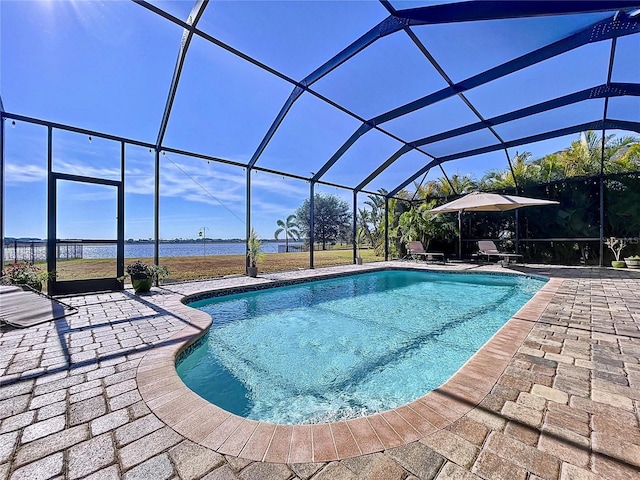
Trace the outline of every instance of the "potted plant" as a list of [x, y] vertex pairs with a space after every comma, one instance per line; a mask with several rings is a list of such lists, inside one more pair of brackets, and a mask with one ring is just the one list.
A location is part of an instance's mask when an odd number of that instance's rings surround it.
[[14, 285], [26, 286], [37, 291], [42, 291], [43, 283], [55, 276], [55, 272], [48, 272], [26, 261], [21, 262], [16, 262], [5, 269], [2, 273], [2, 278], [3, 282]]
[[247, 276], [256, 278], [258, 271], [257, 262], [261, 260], [263, 255], [262, 250], [261, 242], [258, 238], [256, 231], [252, 228], [248, 239], [247, 246], [247, 256], [249, 260], [249, 265], [247, 268]]
[[625, 262], [627, 267], [633, 269], [639, 269], [640, 267], [640, 255], [636, 255], [634, 256], [628, 257], [624, 259]]
[[610, 237], [605, 240], [605, 244], [609, 247], [615, 256], [615, 260], [611, 262], [612, 267], [617, 268], [624, 268], [626, 265], [625, 261], [620, 261], [620, 255], [622, 251], [627, 245], [626, 240], [622, 238]]
[[123, 279], [130, 276], [133, 287], [136, 293], [148, 292], [152, 286], [154, 282], [158, 281], [168, 276], [169, 272], [167, 268], [163, 266], [149, 265], [138, 260], [126, 266], [127, 273]]

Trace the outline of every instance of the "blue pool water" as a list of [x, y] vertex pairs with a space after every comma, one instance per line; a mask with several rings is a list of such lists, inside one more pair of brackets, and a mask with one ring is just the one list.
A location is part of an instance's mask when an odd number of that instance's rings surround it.
[[254, 420], [294, 424], [336, 421], [390, 409], [407, 403], [438, 387], [453, 374], [544, 284], [544, 280], [518, 276], [445, 273], [395, 270], [375, 272], [253, 292], [211, 298], [189, 304], [211, 314], [213, 325], [201, 344], [177, 364], [178, 373], [189, 388], [221, 408]]

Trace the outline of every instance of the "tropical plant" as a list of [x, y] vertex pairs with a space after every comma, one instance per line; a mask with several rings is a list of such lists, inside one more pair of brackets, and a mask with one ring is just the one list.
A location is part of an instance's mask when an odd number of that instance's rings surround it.
[[35, 265], [25, 261], [21, 262], [16, 262], [8, 266], [2, 273], [2, 281], [13, 285], [25, 285], [39, 291], [42, 289], [42, 284], [47, 280], [52, 278], [56, 275], [51, 272], [44, 271]]
[[425, 249], [429, 251], [429, 244], [434, 239], [440, 239], [445, 240], [450, 238], [457, 233], [455, 224], [450, 218], [450, 216], [438, 214], [431, 214], [431, 209], [435, 207], [435, 201], [420, 204], [403, 213], [400, 217], [398, 228], [401, 242], [405, 244], [411, 241], [419, 240], [423, 244]]
[[263, 256], [262, 249], [262, 245], [254, 228], [251, 229], [247, 244], [247, 254], [249, 261], [250, 267], [257, 268], [257, 262], [261, 260]]
[[285, 251], [289, 253], [289, 239], [296, 241], [300, 239], [300, 233], [298, 229], [297, 218], [295, 214], [291, 214], [284, 220], [277, 220], [277, 224], [279, 228], [274, 232], [274, 236], [277, 241], [279, 236], [283, 231], [285, 235]]
[[440, 177], [434, 180], [431, 180], [422, 185], [416, 185], [416, 190], [415, 197], [418, 198], [428, 199], [446, 197], [452, 193], [452, 189], [447, 178], [445, 177]]
[[624, 137], [615, 141], [614, 144], [615, 151], [610, 155], [610, 159], [605, 166], [605, 173], [620, 173], [640, 170], [640, 143], [638, 143], [638, 139], [634, 137]]
[[379, 247], [384, 242], [384, 225], [385, 203], [385, 198], [388, 192], [382, 188], [378, 190], [378, 195], [372, 194], [368, 195], [368, 199], [364, 203], [365, 207], [358, 210], [357, 226], [363, 230], [363, 235], [368, 241], [371, 247], [375, 249]]
[[478, 182], [469, 174], [461, 175], [459, 172], [451, 176], [448, 182], [441, 182], [442, 189], [446, 197], [453, 195], [463, 195], [471, 192], [477, 190]]

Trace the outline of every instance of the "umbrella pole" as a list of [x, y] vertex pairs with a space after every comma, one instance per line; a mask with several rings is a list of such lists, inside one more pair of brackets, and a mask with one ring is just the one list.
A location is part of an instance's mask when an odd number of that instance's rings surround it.
[[462, 210], [458, 210], [458, 217], [459, 237], [459, 259], [461, 262], [462, 258], [462, 232], [461, 225], [462, 227], [461, 218]]

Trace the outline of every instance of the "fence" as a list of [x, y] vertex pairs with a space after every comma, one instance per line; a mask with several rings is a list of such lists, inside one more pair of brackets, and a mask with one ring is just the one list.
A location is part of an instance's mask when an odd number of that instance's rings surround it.
[[[5, 262], [22, 261], [26, 261], [32, 263], [46, 261], [47, 246], [45, 241], [29, 241], [27, 242], [14, 240], [9, 242], [4, 242], [4, 256]], [[56, 245], [57, 260], [78, 259], [83, 258], [83, 245], [78, 243], [60, 243]]]

